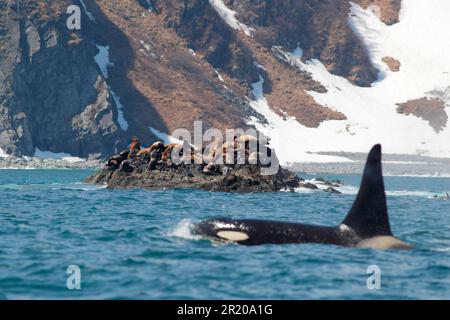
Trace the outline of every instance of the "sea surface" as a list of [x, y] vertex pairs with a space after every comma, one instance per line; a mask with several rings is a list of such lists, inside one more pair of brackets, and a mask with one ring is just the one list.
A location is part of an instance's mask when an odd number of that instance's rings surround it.
[[[86, 170], [0, 170], [0, 299], [368, 299], [450, 299], [450, 202], [433, 198], [435, 194], [450, 192], [450, 178], [386, 177], [391, 226], [396, 236], [414, 245], [416, 249], [409, 251], [383, 251], [345, 248], [329, 245], [269, 245], [248, 247], [231, 244], [216, 244], [194, 237], [190, 232], [191, 224], [208, 217], [221, 216], [237, 218], [275, 219], [325, 225], [336, 225], [344, 218], [353, 201], [360, 179], [358, 175], [324, 176], [343, 180], [346, 185], [341, 189], [345, 194], [337, 195], [318, 192], [283, 192], [264, 194], [239, 194], [213, 193], [193, 190], [127, 191], [109, 190], [102, 186], [87, 185], [81, 182], [91, 172]], [[376, 265], [380, 271], [380, 289], [369, 289], [367, 268]], [[80, 271], [80, 290], [73, 289], [75, 272], [68, 266], [77, 266]]]

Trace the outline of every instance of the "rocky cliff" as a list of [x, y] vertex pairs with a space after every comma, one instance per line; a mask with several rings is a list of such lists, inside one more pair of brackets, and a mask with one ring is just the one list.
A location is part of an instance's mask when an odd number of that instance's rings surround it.
[[[204, 128], [247, 127], [249, 118], [265, 119], [249, 104], [254, 98], [253, 85], [264, 78], [263, 90], [269, 104], [278, 115], [295, 117], [298, 122], [307, 127], [316, 127], [326, 120], [346, 120], [346, 115], [316, 101], [308, 92], [326, 92], [327, 88], [312, 79], [311, 75], [286, 62], [277, 50], [293, 51], [302, 47], [302, 60], [319, 59], [330, 73], [344, 77], [356, 86], [367, 87], [377, 78], [377, 71], [370, 61], [364, 45], [347, 22], [350, 11], [349, 0], [298, 0], [294, 1], [266, 0], [60, 0], [33, 1], [29, 0], [0, 0], [0, 148], [8, 154], [33, 155], [36, 149], [70, 154], [83, 157], [105, 157], [124, 147], [132, 135], [138, 135], [147, 144], [157, 139], [155, 132], [169, 133], [176, 128], [192, 129], [193, 120], [202, 119]], [[389, 24], [397, 22], [401, 0], [354, 0], [365, 8], [374, 3], [382, 7], [382, 20]], [[67, 8], [74, 3], [81, 8], [81, 30], [69, 30], [66, 24], [68, 17]]]

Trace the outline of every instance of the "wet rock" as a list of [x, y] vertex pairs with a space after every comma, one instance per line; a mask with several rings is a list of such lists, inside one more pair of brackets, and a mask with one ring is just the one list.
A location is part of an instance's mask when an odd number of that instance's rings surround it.
[[313, 190], [317, 190], [318, 188], [315, 184], [308, 182], [304, 183], [303, 182], [300, 186], [304, 188]]
[[281, 167], [275, 175], [261, 175], [261, 168], [255, 165], [241, 165], [235, 168], [228, 167], [227, 173], [220, 175], [207, 175], [203, 174], [202, 166], [196, 165], [184, 165], [173, 168], [163, 168], [158, 164], [157, 169], [152, 171], [145, 170], [145, 166], [141, 166], [130, 174], [122, 173], [114, 171], [102, 170], [95, 173], [85, 180], [89, 183], [102, 184], [106, 183], [110, 189], [131, 188], [160, 189], [169, 188], [190, 188], [218, 192], [275, 192], [285, 189], [292, 189], [300, 186], [300, 178], [294, 173], [282, 168]]
[[341, 194], [341, 192], [332, 187], [328, 187], [328, 188], [323, 191], [325, 192], [335, 194]]

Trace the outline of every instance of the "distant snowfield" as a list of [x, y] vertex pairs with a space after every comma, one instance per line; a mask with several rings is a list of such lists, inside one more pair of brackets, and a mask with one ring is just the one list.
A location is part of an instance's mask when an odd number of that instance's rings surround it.
[[62, 160], [71, 163], [81, 162], [85, 162], [87, 160], [77, 157], [70, 155], [72, 154], [64, 153], [56, 153], [49, 151], [41, 151], [40, 149], [36, 148], [35, 147], [35, 152], [34, 157], [45, 159], [49, 159]]
[[[397, 104], [424, 97], [432, 97], [431, 91], [444, 91], [450, 87], [450, 39], [448, 35], [450, 28], [450, 0], [403, 0], [399, 23], [388, 27], [369, 10], [364, 10], [353, 2], [349, 19], [350, 26], [363, 39], [373, 64], [379, 71], [379, 79], [369, 88], [362, 88], [354, 85], [344, 78], [329, 73], [319, 60], [301, 61], [302, 50], [299, 48], [292, 53], [284, 52], [279, 48], [275, 48], [293, 65], [312, 74], [313, 78], [327, 88], [327, 93], [308, 92], [318, 103], [345, 114], [348, 119], [343, 121], [333, 120], [323, 122], [318, 128], [308, 128], [300, 124], [293, 118], [284, 119], [270, 109], [262, 92], [262, 79], [253, 85], [254, 101], [250, 102], [253, 108], [267, 118], [268, 125], [261, 124], [255, 119], [250, 120], [260, 131], [272, 138], [272, 143], [282, 163], [309, 162], [329, 162], [350, 161], [344, 158], [319, 155], [315, 152], [328, 151], [368, 152], [374, 143], [382, 143], [384, 152], [402, 154], [420, 154], [436, 157], [450, 157], [450, 124], [437, 134], [426, 121], [411, 115], [407, 116], [396, 113]], [[395, 58], [401, 62], [400, 72], [392, 72], [381, 60], [385, 56]], [[446, 100], [446, 112], [450, 117], [450, 96], [445, 94], [439, 98]]]

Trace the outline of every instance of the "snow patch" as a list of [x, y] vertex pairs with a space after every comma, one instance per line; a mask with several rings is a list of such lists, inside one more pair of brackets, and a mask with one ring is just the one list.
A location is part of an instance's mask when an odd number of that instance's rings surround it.
[[300, 125], [293, 117], [287, 117], [283, 118], [271, 109], [263, 93], [263, 87], [264, 79], [260, 74], [260, 80], [252, 85], [252, 93], [255, 99], [250, 102], [251, 107], [257, 112], [264, 116], [268, 124], [261, 124], [254, 116], [250, 119], [249, 124], [254, 125], [256, 129], [271, 139], [270, 144], [275, 150], [282, 166], [288, 166], [293, 163], [304, 162], [324, 163], [333, 162], [341, 163], [344, 162], [353, 162], [349, 158], [327, 155], [322, 155], [310, 152], [303, 148], [304, 143], [303, 138], [297, 134], [303, 128], [307, 128]]
[[183, 141], [176, 138], [170, 135], [157, 130], [157, 129], [150, 127], [149, 128], [149, 129], [154, 135], [160, 139], [166, 144], [167, 144], [175, 143], [183, 145]]
[[96, 46], [99, 51], [97, 55], [94, 58], [97, 64], [98, 65], [103, 76], [106, 80], [108, 77], [108, 67], [110, 67], [114, 65], [110, 60], [109, 55], [109, 46], [105, 46], [97, 45]]
[[[105, 80], [108, 78], [108, 67], [115, 65], [110, 61], [109, 54], [109, 46], [104, 46], [96, 45], [99, 51], [99, 52], [94, 58]], [[118, 124], [122, 131], [128, 131], [129, 125], [125, 118], [124, 113], [124, 107], [116, 93], [115, 93], [108, 84], [108, 88], [115, 103], [117, 108], [118, 118]], [[145, 44], [143, 41], [140, 42]]]
[[85, 5], [84, 0], [80, 0], [80, 2], [82, 6], [85, 13], [92, 22], [96, 22], [96, 20], [92, 13], [88, 10], [86, 4]]
[[129, 127], [129, 125], [124, 115], [124, 107], [121, 102], [120, 99], [112, 89], [108, 86], [109, 90], [114, 101], [116, 105], [118, 114], [118, 123], [122, 131], [127, 131]]
[[237, 12], [230, 9], [224, 4], [223, 0], [208, 0], [211, 5], [224, 21], [232, 28], [236, 30], [242, 30], [247, 36], [251, 36], [252, 31], [254, 31], [254, 29], [249, 27], [244, 24], [239, 22], [235, 17], [236, 13]]
[[34, 157], [45, 159], [47, 159], [62, 160], [71, 163], [84, 162], [87, 160], [77, 157], [70, 155], [72, 154], [64, 153], [56, 153], [49, 151], [42, 151], [36, 147], [35, 150]]
[[151, 45], [146, 43], [147, 42], [145, 42], [141, 40], [140, 42], [143, 47], [148, 51], [151, 51]]
[[[284, 120], [270, 109], [262, 93], [262, 78], [252, 86], [256, 100], [251, 103], [253, 108], [267, 118], [269, 125], [260, 124], [256, 119], [249, 120], [263, 133], [277, 141], [276, 150], [281, 162], [304, 162], [309, 160], [308, 151], [312, 154], [323, 151], [367, 152], [375, 143], [382, 143], [384, 152], [396, 154], [421, 154], [434, 157], [450, 157], [450, 148], [448, 143], [450, 135], [450, 123], [438, 133], [424, 120], [411, 115], [406, 116], [397, 113], [397, 103], [430, 96], [431, 92], [445, 92], [450, 82], [450, 59], [443, 53], [450, 52], [450, 42], [447, 35], [450, 24], [450, 0], [417, 1], [413, 0], [403, 0], [400, 22], [389, 26], [380, 21], [371, 10], [364, 10], [352, 2], [349, 24], [366, 45], [372, 63], [379, 71], [378, 80], [369, 87], [357, 87], [344, 78], [331, 74], [318, 59], [302, 62], [302, 51], [300, 47], [293, 52], [285, 52], [279, 47], [272, 48], [275, 54], [300, 69], [311, 74], [313, 79], [319, 82], [327, 89], [327, 93], [307, 92], [319, 104], [346, 115], [347, 120], [331, 120], [322, 122], [318, 128], [309, 128], [302, 125], [293, 118]], [[392, 72], [381, 59], [387, 56], [392, 57], [400, 61], [402, 68], [397, 72]], [[443, 94], [442, 96], [448, 107], [450, 102]], [[450, 107], [444, 109], [450, 116]]]
[[218, 78], [221, 82], [224, 82], [224, 80], [220, 73], [215, 69], [214, 70]]

